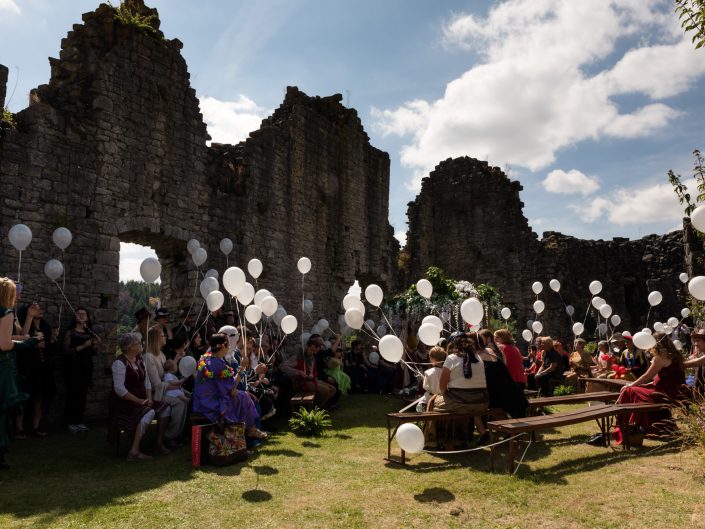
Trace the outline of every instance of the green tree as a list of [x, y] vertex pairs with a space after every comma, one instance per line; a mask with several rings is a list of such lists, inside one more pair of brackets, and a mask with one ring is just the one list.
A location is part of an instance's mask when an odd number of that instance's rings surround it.
[[697, 50], [705, 45], [705, 0], [675, 0], [675, 10], [681, 22], [681, 26], [686, 33], [692, 33], [692, 40]]

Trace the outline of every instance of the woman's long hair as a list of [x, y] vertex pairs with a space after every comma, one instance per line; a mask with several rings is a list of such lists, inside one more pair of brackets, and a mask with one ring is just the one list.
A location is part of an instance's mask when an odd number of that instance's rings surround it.
[[652, 351], [655, 356], [659, 356], [670, 359], [676, 366], [682, 366], [683, 362], [683, 356], [676, 348], [671, 339], [663, 333], [654, 331], [653, 336], [656, 340], [656, 344], [652, 349]]
[[479, 358], [477, 357], [477, 353], [479, 350], [477, 333], [469, 333], [469, 334], [459, 336], [452, 340], [448, 347], [448, 354], [455, 354], [455, 355], [463, 358], [463, 373], [466, 378], [472, 378], [472, 364], [479, 362]]
[[90, 312], [85, 308], [81, 306], [77, 306], [70, 322], [69, 329], [75, 329], [78, 323], [76, 313], [81, 310], [85, 311], [87, 316], [86, 320], [84, 323], [84, 327], [88, 330], [92, 330], [92, 324], [90, 316]]

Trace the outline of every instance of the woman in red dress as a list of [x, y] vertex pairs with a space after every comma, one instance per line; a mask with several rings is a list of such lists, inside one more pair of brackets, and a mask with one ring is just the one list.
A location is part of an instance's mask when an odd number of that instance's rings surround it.
[[[651, 350], [653, 357], [651, 364], [645, 373], [635, 381], [624, 386], [617, 403], [650, 403], [671, 402], [679, 399], [682, 394], [682, 387], [685, 381], [685, 374], [682, 355], [675, 347], [672, 341], [662, 333], [654, 333], [653, 335], [657, 342]], [[645, 433], [655, 433], [659, 422], [670, 418], [670, 411], [664, 411], [645, 413], [633, 413], [630, 418], [630, 424], [638, 424], [643, 428]]]

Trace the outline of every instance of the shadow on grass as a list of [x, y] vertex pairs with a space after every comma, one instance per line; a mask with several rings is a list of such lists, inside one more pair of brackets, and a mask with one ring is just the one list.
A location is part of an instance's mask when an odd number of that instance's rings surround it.
[[320, 444], [310, 441], [304, 441], [303, 443], [302, 441], [302, 446], [308, 448], [320, 448], [321, 446]]
[[302, 453], [289, 449], [279, 449], [267, 450], [266, 448], [260, 452], [264, 455], [275, 456], [281, 455], [287, 457], [302, 457], [303, 455]]
[[332, 437], [343, 440], [348, 440], [352, 439], [352, 436], [347, 434], [339, 433], [340, 432], [333, 434]]
[[255, 466], [251, 467], [253, 471], [257, 474], [261, 476], [267, 476], [279, 474], [279, 470], [273, 467], [264, 465], [265, 466]]
[[249, 490], [242, 493], [242, 498], [246, 501], [252, 503], [258, 503], [272, 500], [272, 495], [268, 492], [261, 490]]
[[414, 495], [415, 500], [422, 503], [446, 503], [455, 500], [455, 495], [447, 489], [438, 487], [424, 489], [422, 493]]

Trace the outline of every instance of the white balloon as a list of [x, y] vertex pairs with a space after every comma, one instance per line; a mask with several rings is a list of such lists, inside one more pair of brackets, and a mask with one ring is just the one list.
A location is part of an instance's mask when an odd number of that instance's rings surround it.
[[63, 250], [64, 250], [71, 244], [72, 240], [72, 235], [71, 231], [64, 227], [60, 227], [53, 231], [52, 239], [56, 246]]
[[567, 314], [570, 316], [573, 316], [575, 312], [575, 310], [573, 306], [571, 305], [567, 305], [565, 309]]
[[374, 306], [378, 307], [381, 305], [383, 298], [383, 293], [382, 288], [375, 284], [370, 284], [365, 290], [365, 298], [368, 302]]
[[143, 280], [147, 283], [154, 283], [159, 276], [162, 268], [160, 263], [157, 258], [149, 257], [142, 261], [140, 268], [140, 274]]
[[663, 298], [662, 294], [658, 291], [653, 291], [648, 294], [648, 301], [651, 306], [655, 306], [660, 304], [662, 302]]
[[310, 330], [310, 333], [313, 335], [320, 335], [321, 333], [320, 329], [319, 329], [317, 324], [314, 324]]
[[267, 297], [272, 295], [271, 292], [266, 289], [260, 289], [255, 293], [254, 298], [254, 304], [261, 307], [261, 303], [263, 299]]
[[358, 302], [360, 302], [360, 300], [353, 294], [347, 294], [343, 299], [342, 306], [347, 310], [351, 308], [359, 308]]
[[262, 315], [262, 311], [258, 306], [253, 304], [248, 306], [245, 310], [245, 319], [251, 324], [257, 324], [261, 319]]
[[620, 316], [615, 314], [611, 316], [610, 320], [613, 326], [618, 326], [621, 322], [621, 318]]
[[533, 325], [534, 321], [534, 320], [529, 319], [531, 320], [527, 320], [527, 324], [526, 325], [528, 329], [531, 329]]
[[556, 279], [552, 279], [549, 283], [549, 287], [555, 292], [559, 292], [561, 286], [560, 282]]
[[251, 276], [255, 279], [259, 278], [263, 270], [263, 264], [259, 259], [253, 258], [248, 263], [247, 267], [249, 272]]
[[[380, 338], [385, 336], [387, 333], [387, 329], [385, 325], [381, 324], [377, 327], [376, 332], [377, 334]], [[381, 352], [381, 348], [380, 346], [380, 350]]]
[[371, 351], [368, 357], [369, 362], [374, 365], [377, 365], [379, 361], [379, 357], [380, 357], [379, 353], [375, 351]]
[[510, 318], [511, 316], [511, 311], [509, 308], [505, 307], [501, 309], [501, 314], [502, 318], [506, 320]]
[[421, 429], [416, 424], [410, 423], [404, 423], [397, 430], [396, 436], [399, 447], [405, 452], [407, 452], [411, 454], [423, 451], [424, 443], [424, 435]]
[[647, 327], [648, 328], [643, 328], [641, 332], [647, 334], [652, 334], [650, 329]]
[[431, 298], [433, 291], [433, 287], [429, 280], [425, 279], [421, 279], [417, 282], [416, 286], [418, 293], [423, 297], [427, 299]]
[[206, 299], [211, 292], [218, 290], [219, 284], [217, 280], [213, 277], [205, 277], [200, 284], [200, 291], [203, 298]]
[[418, 336], [421, 341], [426, 345], [431, 346], [435, 346], [438, 342], [440, 338], [440, 332], [438, 328], [432, 323], [425, 323], [420, 326], [418, 330]]
[[589, 285], [589, 289], [590, 293], [594, 296], [600, 293], [602, 289], [602, 284], [600, 281], [594, 280], [596, 281], [592, 281]]
[[543, 327], [542, 323], [538, 321], [534, 321], [532, 325], [532, 330], [538, 334], [542, 332], [543, 328]]
[[362, 312], [356, 308], [352, 308], [347, 310], [346, 309], [345, 318], [346, 324], [352, 328], [357, 330], [361, 329], [364, 321], [364, 317]]
[[329, 328], [329, 324], [328, 320], [322, 318], [322, 319], [319, 320], [317, 324], [322, 331], [327, 329]]
[[700, 205], [692, 211], [690, 217], [692, 225], [700, 232], [705, 232], [705, 205]]
[[199, 267], [205, 263], [207, 259], [207, 252], [204, 248], [200, 248], [196, 249], [192, 255], [192, 259], [195, 265]]
[[254, 286], [247, 282], [245, 283], [240, 291], [237, 296], [238, 301], [245, 306], [250, 304], [254, 298], [255, 291]]
[[212, 312], [216, 311], [222, 307], [224, 302], [224, 295], [218, 289], [209, 293], [206, 298], [207, 308]]
[[638, 332], [633, 336], [633, 340], [634, 346], [640, 349], [644, 350], [648, 350], [652, 348], [656, 345], [656, 339], [650, 334], [642, 332]]
[[533, 304], [534, 311], [538, 314], [540, 314], [544, 311], [545, 307], [545, 303], [540, 300], [536, 300]]
[[611, 315], [612, 311], [612, 310], [611, 306], [607, 304], [603, 304], [599, 309], [600, 314], [603, 318], [607, 318]]
[[670, 335], [673, 331], [673, 328], [669, 325], [665, 324], [667, 325], [664, 325], [664, 329], [663, 332], [668, 335], [669, 333]]
[[687, 283], [689, 278], [687, 273], [681, 273], [679, 276], [679, 280], [683, 283]]
[[536, 282], [533, 283], [531, 288], [534, 293], [534, 294], [538, 294], [542, 292], [543, 288], [543, 286], [541, 282], [536, 281]]
[[359, 284], [359, 281], [356, 279], [353, 284], [349, 288], [347, 294], [354, 294], [359, 301], [361, 298], [362, 290]]
[[422, 321], [422, 325], [426, 323], [430, 323], [436, 326], [440, 333], [443, 329], [443, 324], [442, 320], [438, 317], [434, 315], [427, 315]]
[[246, 281], [245, 273], [239, 267], [230, 267], [223, 273], [223, 284], [225, 288], [231, 296], [236, 297], [242, 289]]
[[676, 339], [677, 340], [673, 340], [673, 344], [676, 348], [676, 349], [680, 351], [683, 349], [683, 345], [681, 341]]
[[220, 251], [227, 256], [228, 255], [232, 252], [233, 248], [233, 243], [231, 239], [227, 238], [222, 238], [219, 244]]
[[216, 281], [219, 277], [219, 274], [217, 270], [215, 269], [210, 269], [205, 273], [204, 277], [211, 277], [216, 279]]
[[186, 378], [196, 373], [197, 367], [197, 363], [195, 359], [191, 356], [188, 355], [181, 358], [178, 365], [178, 369], [182, 376]]
[[396, 363], [401, 360], [404, 351], [403, 344], [399, 338], [393, 335], [386, 335], [379, 340], [378, 348], [380, 353], [384, 359], [391, 363]]
[[668, 325], [674, 328], [679, 324], [679, 320], [675, 317], [670, 317], [667, 321]]
[[285, 309], [280, 305], [279, 305], [272, 318], [276, 325], [280, 326], [281, 328], [281, 323], [283, 319], [287, 314]]
[[367, 328], [371, 330], [374, 328], [374, 321], [371, 319], [369, 319], [364, 322], [364, 323]]
[[473, 325], [477, 325], [481, 322], [484, 315], [484, 308], [481, 302], [476, 298], [472, 297], [465, 300], [461, 305], [460, 311], [463, 319], [466, 323]]
[[296, 317], [292, 315], [287, 315], [282, 318], [281, 323], [281, 329], [286, 335], [290, 334], [296, 330], [298, 323]]
[[312, 301], [308, 299], [304, 299], [302, 304], [302, 308], [304, 312], [305, 313], [310, 315], [313, 309], [313, 303]]
[[577, 336], [581, 335], [584, 331], [584, 327], [582, 323], [580, 322], [576, 322], [575, 324], [574, 322], [572, 329], [574, 334]]
[[297, 267], [298, 271], [302, 274], [307, 274], [311, 269], [312, 265], [310, 259], [306, 257], [302, 257], [298, 260], [297, 265]]
[[259, 306], [263, 314], [268, 317], [273, 316], [276, 312], [278, 307], [278, 303], [275, 297], [271, 296], [267, 296], [260, 302]]
[[62, 264], [59, 260], [55, 259], [51, 259], [46, 263], [44, 268], [44, 272], [47, 277], [53, 281], [55, 281], [62, 275], [64, 270]]
[[190, 239], [187, 243], [187, 249], [189, 253], [193, 256], [194, 252], [200, 248], [200, 244], [198, 240], [194, 239]]
[[681, 311], [681, 315], [683, 318], [687, 318], [690, 314], [691, 312], [689, 308], [683, 308]]
[[532, 340], [533, 336], [532, 332], [530, 330], [526, 329], [522, 331], [522, 337], [528, 342], [530, 342]]
[[600, 323], [598, 326], [598, 331], [599, 335], [603, 335], [606, 334], [608, 328], [606, 324], [604, 323]]
[[302, 343], [305, 345], [309, 340], [311, 336], [311, 333], [303, 333], [301, 336]]
[[705, 276], [698, 276], [691, 278], [688, 284], [688, 289], [691, 295], [696, 299], [700, 301], [705, 301]]
[[19, 251], [24, 251], [32, 241], [32, 231], [26, 224], [15, 224], [9, 231], [9, 239], [11, 244]]
[[598, 296], [596, 296], [592, 299], [591, 303], [594, 308], [598, 310], [602, 305], [606, 304], [606, 301], [602, 298]]
[[664, 324], [661, 322], [655, 322], [653, 325], [654, 331], [659, 332], [664, 332]]

